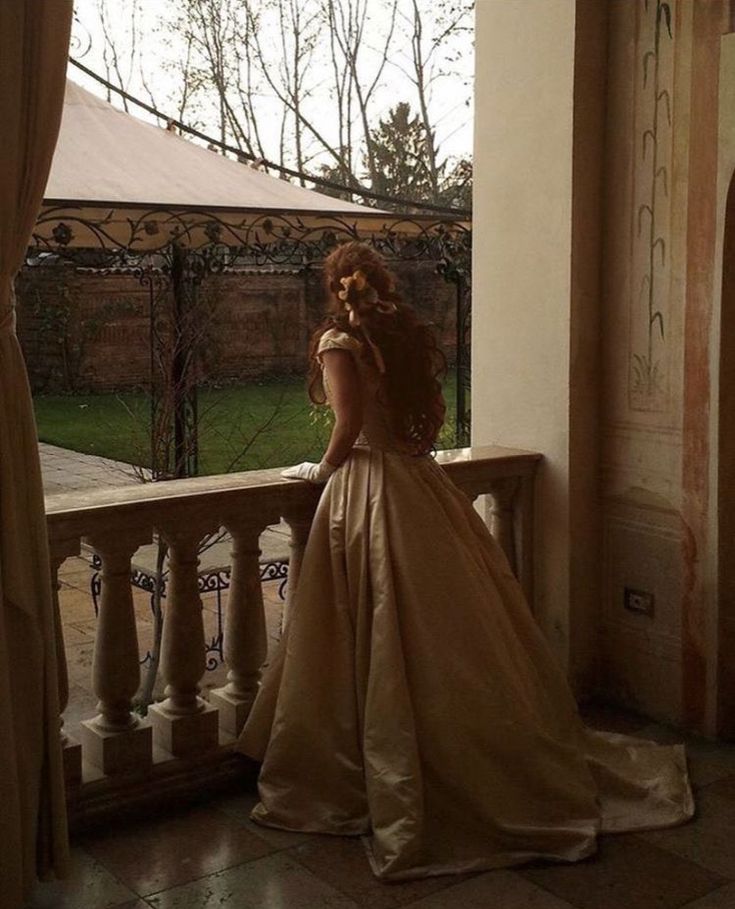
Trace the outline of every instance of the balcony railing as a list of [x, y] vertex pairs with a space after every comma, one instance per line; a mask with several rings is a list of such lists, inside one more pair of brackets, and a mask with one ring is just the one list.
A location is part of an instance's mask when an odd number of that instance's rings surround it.
[[[58, 591], [58, 572], [65, 559], [79, 554], [82, 544], [92, 547], [101, 561], [102, 577], [91, 679], [99, 713], [81, 724], [81, 743], [62, 733], [71, 819], [82, 825], [114, 809], [215, 784], [243, 771], [231, 747], [250, 710], [259, 682], [267, 644], [261, 580], [259, 538], [266, 527], [284, 519], [291, 531], [288, 592], [285, 613], [297, 584], [300, 565], [320, 490], [307, 484], [283, 480], [276, 469], [49, 496], [46, 501], [54, 592]], [[487, 493], [490, 530], [505, 551], [530, 600], [532, 595], [533, 478], [540, 454], [492, 447], [443, 451], [436, 458], [453, 481], [473, 499]], [[169, 546], [169, 570], [160, 670], [166, 684], [164, 700], [151, 706], [145, 719], [135, 712], [132, 704], [140, 683], [139, 653], [131, 580], [131, 562], [138, 548], [152, 541], [154, 534], [162, 536]], [[226, 685], [210, 692], [208, 701], [201, 696], [200, 685], [205, 669], [205, 636], [198, 580], [198, 556], [201, 539], [224, 526], [232, 538], [231, 579], [226, 599], [223, 652], [228, 671]], [[68, 703], [68, 683], [63, 640], [58, 641], [62, 711]]]

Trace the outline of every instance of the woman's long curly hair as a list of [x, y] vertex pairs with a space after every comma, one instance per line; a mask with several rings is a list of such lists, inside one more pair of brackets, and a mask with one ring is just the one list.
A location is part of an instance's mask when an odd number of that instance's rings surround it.
[[[389, 411], [394, 433], [417, 455], [431, 451], [443, 424], [446, 410], [441, 384], [447, 365], [431, 326], [420, 321], [412, 307], [404, 303], [395, 288], [395, 278], [376, 251], [364, 243], [354, 241], [338, 246], [324, 261], [325, 284], [330, 297], [327, 315], [312, 336], [310, 348], [309, 395], [313, 403], [325, 403], [320, 366], [316, 354], [320, 337], [328, 329], [335, 328], [364, 341], [366, 332], [382, 354], [385, 366], [380, 393]], [[353, 281], [347, 290], [347, 300], [340, 299], [337, 294], [345, 289], [340, 280], [362, 271], [368, 286], [361, 291]], [[346, 304], [353, 308], [360, 324], [352, 325]], [[372, 357], [370, 343], [364, 343], [363, 356]], [[387, 307], [378, 303], [394, 304]]]

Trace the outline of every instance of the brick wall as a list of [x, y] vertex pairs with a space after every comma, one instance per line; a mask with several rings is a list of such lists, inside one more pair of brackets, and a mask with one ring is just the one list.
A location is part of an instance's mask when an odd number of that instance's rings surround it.
[[[32, 386], [35, 392], [110, 391], [145, 387], [150, 381], [150, 312], [148, 287], [131, 274], [99, 274], [79, 270], [66, 262], [24, 269], [18, 279], [18, 334], [26, 359]], [[205, 382], [230, 382], [277, 374], [304, 374], [309, 334], [321, 318], [324, 298], [321, 270], [317, 269], [272, 271], [247, 269], [207, 277], [199, 289], [200, 311], [206, 313], [200, 327], [203, 354], [200, 374]], [[455, 347], [455, 291], [436, 274], [431, 263], [411, 263], [397, 267], [402, 295], [437, 326], [448, 358], [453, 360]], [[171, 300], [164, 299], [158, 310], [164, 317]]]

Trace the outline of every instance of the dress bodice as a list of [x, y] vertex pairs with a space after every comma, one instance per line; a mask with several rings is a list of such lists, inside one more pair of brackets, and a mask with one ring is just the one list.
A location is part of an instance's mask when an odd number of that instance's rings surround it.
[[321, 357], [326, 350], [335, 349], [347, 350], [352, 354], [358, 371], [362, 398], [363, 414], [363, 426], [355, 444], [383, 450], [408, 453], [408, 447], [404, 442], [396, 437], [391, 427], [390, 415], [380, 393], [383, 380], [371, 354], [362, 341], [354, 336], [332, 327], [323, 333], [319, 341], [316, 354], [322, 365], [322, 380], [327, 401], [331, 405], [332, 394]]

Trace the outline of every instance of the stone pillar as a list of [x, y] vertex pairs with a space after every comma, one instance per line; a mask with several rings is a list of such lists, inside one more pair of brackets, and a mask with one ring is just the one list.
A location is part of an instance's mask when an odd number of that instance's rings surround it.
[[232, 537], [232, 576], [226, 608], [224, 635], [224, 655], [228, 670], [226, 686], [210, 692], [210, 703], [218, 708], [220, 728], [229, 735], [238, 736], [247, 717], [258, 689], [261, 668], [267, 655], [267, 640], [259, 561], [259, 537], [265, 526], [233, 521], [227, 524]]
[[539, 451], [546, 457], [537, 476], [535, 557], [536, 578], [534, 611], [540, 626], [581, 693], [588, 688], [595, 667], [599, 546], [597, 487], [598, 457], [600, 202], [604, 131], [606, 4], [555, 0], [524, 0], [520, 2], [479, 2], [476, 11], [476, 100], [474, 212], [472, 393], [473, 445], [496, 444]]
[[517, 478], [494, 481], [490, 490], [488, 511], [491, 532], [505, 553], [511, 568], [517, 575], [517, 568], [514, 521], [514, 509], [515, 497], [518, 490], [519, 482]]
[[100, 601], [93, 661], [93, 688], [99, 699], [97, 717], [82, 723], [82, 745], [85, 759], [110, 775], [145, 767], [152, 762], [152, 741], [150, 724], [132, 712], [132, 699], [138, 689], [140, 680], [139, 651], [130, 576], [132, 556], [140, 545], [150, 542], [151, 532], [136, 530], [93, 535], [88, 541], [102, 559]]
[[82, 779], [82, 757], [81, 744], [65, 732], [63, 714], [68, 705], [69, 693], [68, 672], [63, 635], [59, 599], [60, 584], [58, 574], [60, 567], [67, 558], [80, 555], [80, 542], [78, 538], [49, 541], [51, 573], [51, 585], [54, 615], [60, 720], [60, 733], [65, 781], [68, 788], [73, 788], [79, 785]]
[[201, 679], [205, 670], [205, 641], [201, 599], [198, 586], [199, 547], [206, 531], [173, 521], [160, 527], [159, 531], [169, 545], [169, 563], [170, 577], [165, 606], [161, 655], [161, 667], [166, 684], [166, 700], [148, 708], [156, 745], [175, 756], [183, 756], [215, 748], [218, 744], [218, 711], [199, 696]]

